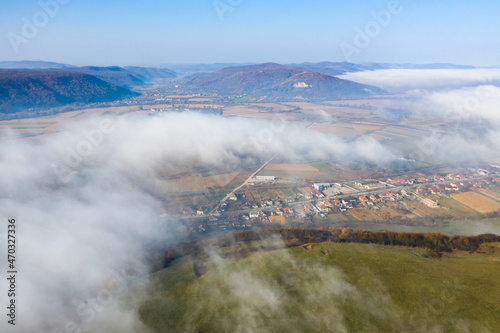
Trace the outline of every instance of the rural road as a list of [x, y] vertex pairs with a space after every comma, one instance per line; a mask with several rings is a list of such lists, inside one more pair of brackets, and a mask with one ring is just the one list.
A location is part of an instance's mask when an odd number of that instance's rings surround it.
[[[262, 165], [252, 174], [240, 185], [234, 189], [224, 197], [216, 207], [210, 211], [209, 215], [212, 215], [222, 202], [224, 202], [229, 199], [229, 197], [241, 188], [250, 183], [253, 178], [264, 168], [280, 153], [277, 153], [274, 155]], [[307, 129], [314, 125], [316, 123], [312, 122], [314, 123], [309, 124], [306, 128]]]
[[[224, 197], [221, 201], [221, 202], [225, 202], [229, 197], [241, 188], [249, 183], [255, 176], [273, 160], [278, 154], [276, 154], [273, 156], [262, 165], [252, 174], [240, 185], [234, 189]], [[215, 211], [218, 206], [217, 206], [209, 213], [211, 214]]]

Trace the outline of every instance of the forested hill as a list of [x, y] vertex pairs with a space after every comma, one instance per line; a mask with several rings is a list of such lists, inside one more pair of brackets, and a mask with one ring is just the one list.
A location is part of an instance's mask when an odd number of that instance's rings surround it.
[[5, 114], [11, 114], [31, 108], [44, 108], [57, 107], [75, 103], [95, 103], [113, 101], [140, 95], [130, 90], [104, 81], [94, 76], [83, 73], [70, 71], [52, 70], [12, 70], [0, 69], [0, 113]]

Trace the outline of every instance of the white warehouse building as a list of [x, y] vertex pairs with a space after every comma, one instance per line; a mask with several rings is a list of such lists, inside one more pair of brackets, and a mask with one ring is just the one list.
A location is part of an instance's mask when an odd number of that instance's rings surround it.
[[332, 187], [330, 183], [314, 183], [313, 185], [314, 189], [317, 189], [315, 190], [320, 191], [326, 188]]
[[255, 178], [256, 180], [265, 181], [274, 181], [276, 178], [276, 176], [256, 176]]

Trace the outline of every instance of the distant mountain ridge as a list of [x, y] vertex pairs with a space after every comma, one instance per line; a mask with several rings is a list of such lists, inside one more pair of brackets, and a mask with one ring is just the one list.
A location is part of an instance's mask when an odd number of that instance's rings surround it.
[[14, 113], [30, 108], [39, 108], [58, 107], [74, 103], [92, 103], [109, 102], [140, 95], [125, 88], [111, 84], [91, 75], [77, 72], [54, 70], [14, 70], [0, 69], [0, 113]]
[[272, 63], [264, 63], [264, 64], [230, 67], [211, 73], [196, 74], [185, 78], [180, 81], [181, 87], [189, 91], [215, 93], [223, 95], [244, 95], [256, 97], [289, 98], [324, 99], [339, 99], [358, 98], [385, 93], [382, 89], [341, 79], [328, 75], [299, 68]]
[[426, 64], [403, 64], [381, 63], [362, 63], [358, 64], [346, 62], [332, 62], [324, 61], [326, 62], [312, 63], [307, 62], [296, 64], [292, 64], [288, 65], [291, 66], [334, 76], [344, 74], [350, 72], [369, 71], [387, 69], [474, 69], [474, 66], [450, 64], [446, 63]]
[[101, 67], [93, 66], [85, 66], [83, 67], [79, 67], [63, 69], [64, 70], [73, 71], [87, 74], [92, 75], [98, 78], [107, 82], [118, 86], [122, 86], [130, 89], [136, 86], [141, 86], [145, 84], [145, 78], [140, 76], [136, 74], [131, 73], [123, 68], [116, 66]]
[[22, 61], [0, 61], [0, 68], [9, 69], [45, 69], [66, 68], [71, 68], [76, 66], [59, 63], [54, 62], [40, 61], [24, 60]]
[[175, 72], [167, 68], [146, 67], [132, 66], [127, 66], [123, 68], [133, 74], [144, 80], [142, 81], [148, 81], [153, 79], [164, 78], [174, 78], [179, 75]]
[[[477, 67], [466, 65], [460, 65], [448, 63], [420, 64], [402, 63], [378, 63], [374, 62], [364, 63], [357, 63], [324, 61], [315, 63], [309, 62], [285, 64], [285, 66], [295, 67], [334, 76], [344, 74], [348, 72], [354, 72], [367, 70], [390, 69], [473, 69]], [[239, 67], [251, 65], [256, 65], [256, 63], [215, 63], [211, 64], [175, 64], [163, 65], [152, 67], [131, 66], [119, 67], [122, 68], [143, 81], [158, 78], [171, 78], [199, 73], [208, 73], [213, 72], [230, 67]], [[59, 69], [70, 68], [113, 68], [118, 66], [85, 66], [81, 67], [54, 62], [42, 61], [22, 60], [24, 61], [0, 61], [0, 68], [17, 69], [51, 69], [55, 68]]]
[[231, 67], [251, 65], [255, 63], [214, 63], [212, 64], [170, 64], [160, 66], [162, 67], [166, 67], [180, 74], [185, 75], [191, 75], [196, 73], [200, 73], [213, 72], [226, 68]]
[[[124, 68], [116, 66], [101, 67], [95, 66], [77, 67], [70, 65], [44, 61], [6, 61], [0, 62], [0, 112], [15, 112], [27, 108], [54, 107], [78, 102], [89, 103], [113, 101], [139, 95], [129, 89], [140, 88], [155, 79], [173, 79], [182, 91], [198, 93], [213, 93], [225, 96], [238, 96], [261, 97], [286, 100], [309, 99], [319, 100], [364, 98], [385, 93], [382, 89], [335, 77], [350, 72], [386, 69], [471, 69], [476, 67], [451, 64], [404, 64], [370, 63], [357, 64], [346, 62], [326, 62], [283, 65], [275, 63], [251, 64], [232, 66], [223, 63], [207, 65], [177, 65], [180, 73], [192, 70], [207, 70], [209, 73], [196, 73], [179, 78], [179, 74], [171, 69], [159, 67], [150, 67], [128, 66]], [[4, 66], [12, 69], [1, 69]]]
[[168, 79], [178, 77], [177, 73], [167, 68], [144, 67], [134, 66], [118, 67], [120, 66], [84, 66], [80, 67], [53, 62], [41, 61], [4, 61], [0, 63], [0, 69], [29, 69], [58, 70], [74, 71], [93, 75], [105, 81], [119, 86], [123, 86], [127, 88], [132, 88], [145, 85], [148, 82], [154, 79]]

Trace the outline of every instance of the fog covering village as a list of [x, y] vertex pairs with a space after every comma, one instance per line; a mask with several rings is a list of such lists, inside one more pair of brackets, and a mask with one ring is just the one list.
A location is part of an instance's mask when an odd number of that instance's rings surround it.
[[[16, 214], [21, 222], [23, 271], [20, 282], [24, 291], [20, 296], [20, 304], [31, 304], [24, 311], [26, 331], [74, 323], [92, 331], [134, 331], [145, 329], [137, 316], [141, 301], [123, 290], [130, 283], [136, 289], [146, 284], [152, 248], [163, 249], [191, 240], [244, 230], [268, 228], [347, 228], [473, 235], [498, 232], [499, 191], [498, 120], [494, 108], [500, 98], [499, 87], [482, 83], [483, 76], [498, 73], [469, 70], [434, 70], [434, 87], [415, 87], [415, 79], [393, 69], [384, 82], [376, 72], [345, 74], [390, 90], [392, 80], [397, 80], [399, 89], [405, 86], [404, 78], [408, 77], [410, 90], [361, 100], [309, 102], [234, 101], [215, 110], [199, 108], [193, 96], [185, 107], [175, 103], [175, 94], [165, 98], [173, 103], [148, 106], [110, 107], [64, 112], [45, 118], [33, 118], [3, 121], [1, 148], [2, 188], [1, 212]], [[450, 75], [467, 78], [462, 86], [447, 87]], [[205, 97], [202, 103], [211, 104], [216, 97]]]
[[[19, 59], [41, 45], [52, 45], [50, 27], [70, 5], [58, 0], [56, 7], [40, 7], [51, 21], [26, 38], [25, 27], [6, 33], [17, 56], [0, 56], [0, 166], [1, 265], [0, 306], [3, 310], [0, 332], [499, 332], [500, 198], [500, 67], [431, 62], [368, 62], [362, 58], [381, 48], [374, 34], [365, 46], [354, 49], [340, 61], [196, 62], [140, 66], [125, 52], [110, 61], [119, 65], [68, 63]], [[215, 1], [215, 16], [223, 24], [234, 25], [247, 2]], [[390, 1], [386, 10], [372, 11], [369, 18], [388, 31], [405, 12]], [[169, 55], [185, 56], [191, 49], [181, 42], [187, 35], [179, 36]], [[214, 45], [207, 46], [203, 29], [199, 26], [201, 54], [212, 60]], [[325, 45], [317, 35], [305, 45]], [[250, 52], [233, 37], [234, 49]], [[95, 59], [95, 49], [89, 48], [88, 59]], [[36, 20], [25, 20], [23, 24], [36, 26]], [[141, 53], [162, 53], [160, 48]]]

